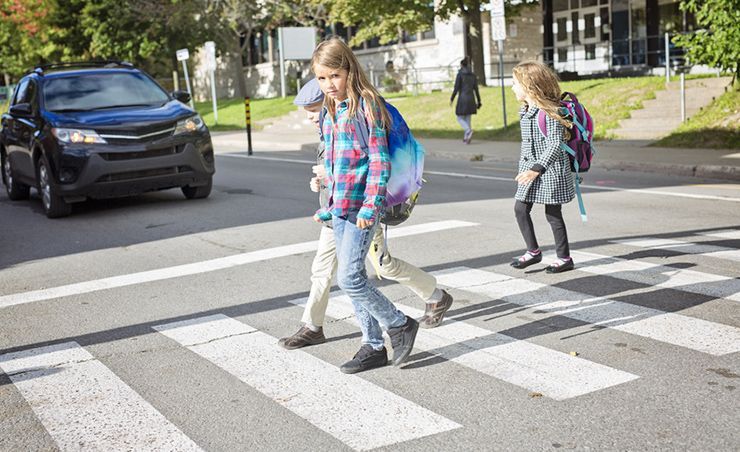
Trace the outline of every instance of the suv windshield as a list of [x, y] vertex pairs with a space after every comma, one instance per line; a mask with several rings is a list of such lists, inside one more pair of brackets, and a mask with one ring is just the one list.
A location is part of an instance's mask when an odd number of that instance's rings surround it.
[[82, 111], [131, 106], [160, 106], [169, 100], [168, 95], [153, 81], [141, 73], [127, 73], [118, 72], [108, 73], [75, 74], [68, 77], [51, 78], [44, 83], [44, 99], [46, 111]]

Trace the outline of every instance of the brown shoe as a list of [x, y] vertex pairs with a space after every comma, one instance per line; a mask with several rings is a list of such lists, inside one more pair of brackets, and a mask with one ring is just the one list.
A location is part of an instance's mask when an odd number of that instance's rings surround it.
[[326, 342], [326, 339], [323, 333], [323, 328], [319, 326], [319, 331], [315, 332], [303, 325], [296, 333], [291, 336], [279, 339], [278, 344], [284, 348], [290, 350], [301, 348], [307, 346], [320, 344]]
[[452, 305], [453, 297], [443, 290], [443, 296], [440, 302], [436, 303], [427, 303], [426, 306], [424, 316], [419, 321], [421, 328], [433, 328], [438, 326], [442, 322], [444, 315]]

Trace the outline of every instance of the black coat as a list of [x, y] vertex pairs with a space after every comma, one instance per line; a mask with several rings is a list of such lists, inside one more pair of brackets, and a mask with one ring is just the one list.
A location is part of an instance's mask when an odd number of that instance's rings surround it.
[[456, 105], [455, 114], [461, 116], [476, 114], [478, 105], [481, 104], [476, 76], [467, 68], [462, 68], [458, 73], [456, 77], [454, 88], [450, 101], [452, 102], [457, 94], [459, 93], [458, 101]]

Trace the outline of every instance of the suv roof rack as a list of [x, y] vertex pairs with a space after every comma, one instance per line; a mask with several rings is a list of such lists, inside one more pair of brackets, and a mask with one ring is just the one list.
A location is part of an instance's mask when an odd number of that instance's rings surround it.
[[33, 72], [42, 75], [47, 71], [59, 69], [80, 67], [78, 68], [95, 67], [109, 68], [120, 67], [134, 69], [134, 65], [130, 62], [118, 60], [101, 60], [97, 61], [73, 62], [54, 63], [35, 66], [34, 69], [27, 72], [29, 73]]

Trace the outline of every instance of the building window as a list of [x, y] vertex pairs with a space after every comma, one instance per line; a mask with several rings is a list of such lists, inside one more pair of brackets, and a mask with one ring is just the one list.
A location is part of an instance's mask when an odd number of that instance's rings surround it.
[[586, 7], [595, 6], [598, 4], [598, 0], [582, 0], [582, 7]]
[[572, 24], [572, 44], [576, 44], [580, 43], [579, 14], [578, 12], [571, 12]]
[[567, 62], [568, 60], [567, 55], [568, 57], [568, 48], [563, 47], [565, 48], [558, 48], [557, 51], [558, 58], [558, 62]]
[[570, 5], [571, 9], [578, 9], [579, 7], [579, 0], [570, 0]]
[[567, 18], [561, 17], [563, 18], [558, 18], [556, 23], [557, 31], [556, 30], [557, 41], [565, 41], [567, 38]]
[[568, 9], [569, 0], [553, 0], [553, 11], [557, 12], [558, 11], [563, 11]]
[[585, 47], [585, 59], [588, 60], [595, 60], [596, 56], [596, 45], [594, 44], [587, 44], [583, 47]]
[[431, 39], [435, 39], [435, 32], [434, 27], [433, 25], [430, 29], [421, 33], [421, 39], [424, 40]]
[[585, 23], [584, 38], [596, 38], [595, 19], [596, 15], [592, 13], [590, 14], [585, 14], [584, 17]]

